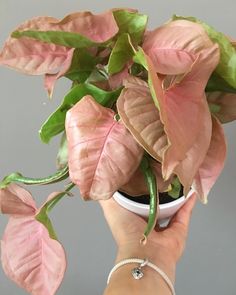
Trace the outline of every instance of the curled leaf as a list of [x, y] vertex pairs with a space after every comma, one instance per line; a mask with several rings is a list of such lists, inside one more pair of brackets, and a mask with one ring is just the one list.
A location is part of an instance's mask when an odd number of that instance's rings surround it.
[[117, 106], [118, 112], [123, 121], [125, 125], [143, 148], [154, 158], [159, 161], [163, 158], [163, 153], [167, 146], [167, 139], [162, 122], [161, 123], [159, 112], [154, 103], [147, 83], [140, 79], [135, 77], [130, 76], [124, 83], [125, 88], [122, 92], [120, 96], [117, 101]]

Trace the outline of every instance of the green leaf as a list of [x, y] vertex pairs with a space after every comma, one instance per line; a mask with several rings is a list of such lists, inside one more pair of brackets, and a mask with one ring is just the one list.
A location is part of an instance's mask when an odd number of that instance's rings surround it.
[[169, 191], [168, 192], [168, 193], [171, 197], [175, 199], [179, 198], [181, 189], [181, 184], [178, 178], [179, 177], [175, 177], [175, 178], [171, 184], [172, 189]]
[[66, 132], [64, 132], [61, 139], [59, 151], [57, 157], [57, 168], [59, 169], [63, 169], [66, 165], [67, 167], [68, 161], [68, 147], [67, 143]]
[[85, 49], [76, 49], [74, 53], [70, 69], [68, 71], [65, 76], [68, 78], [73, 81], [77, 80], [81, 83], [84, 83], [88, 78], [91, 74], [96, 65], [99, 61], [99, 59], [94, 57]]
[[66, 95], [62, 103], [58, 108], [46, 121], [41, 128], [39, 132], [41, 140], [45, 143], [49, 143], [52, 137], [62, 132], [65, 128], [65, 124], [66, 112], [71, 108], [86, 95], [91, 95], [97, 102], [106, 107], [111, 107], [120, 95], [121, 89], [118, 89], [114, 91], [108, 92], [101, 89], [91, 84], [85, 83], [74, 86], [71, 91]]
[[76, 33], [61, 31], [40, 31], [28, 30], [26, 31], [16, 31], [11, 34], [11, 37], [16, 38], [27, 37], [31, 38], [48, 43], [52, 43], [58, 45], [65, 46], [71, 48], [86, 48], [94, 46], [102, 46], [106, 47], [108, 43], [108, 42], [103, 43], [99, 43], [92, 41], [86, 37]]
[[210, 78], [206, 87], [206, 92], [212, 92], [217, 91], [231, 93], [236, 93], [236, 88], [231, 87], [227, 82], [218, 75], [215, 72]]
[[148, 16], [146, 15], [140, 14], [136, 12], [131, 12], [124, 10], [117, 10], [113, 12], [113, 14], [117, 23], [119, 27], [119, 34], [127, 33], [130, 35], [132, 42], [136, 45], [140, 44], [143, 38], [144, 33], [147, 25], [148, 20]]
[[172, 19], [175, 20], [183, 19], [188, 20], [197, 23], [203, 26], [209, 37], [213, 42], [218, 43], [220, 50], [221, 54], [220, 61], [216, 69], [217, 74], [221, 76], [225, 81], [233, 87], [236, 88], [236, 51], [232, 44], [231, 44], [229, 40], [223, 33], [219, 32], [218, 32], [212, 27], [196, 18], [192, 17], [185, 17], [173, 15]]
[[125, 66], [130, 59], [132, 59], [133, 56], [135, 52], [135, 50], [131, 42], [129, 34], [125, 33], [118, 38], [118, 39], [111, 53], [108, 64], [108, 73], [112, 75], [117, 73], [121, 71]]
[[59, 182], [69, 177], [69, 170], [68, 166], [65, 166], [64, 168], [58, 171], [54, 174], [47, 177], [41, 178], [32, 178], [26, 177], [21, 174], [17, 172], [15, 173], [13, 173], [5, 177], [0, 184], [0, 189], [4, 189], [5, 188], [10, 184], [14, 182], [25, 183], [23, 184], [32, 185], [42, 185], [54, 183]]
[[51, 221], [48, 216], [49, 213], [58, 202], [66, 195], [70, 195], [69, 191], [76, 185], [72, 183], [67, 186], [66, 190], [57, 194], [51, 199], [43, 205], [39, 212], [35, 217], [35, 219], [44, 225], [47, 229], [51, 238], [57, 240], [57, 237], [53, 227]]

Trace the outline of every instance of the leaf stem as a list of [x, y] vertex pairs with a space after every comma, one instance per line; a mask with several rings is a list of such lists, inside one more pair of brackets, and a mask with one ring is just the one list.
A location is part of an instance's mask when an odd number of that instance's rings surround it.
[[142, 238], [140, 242], [144, 244], [147, 242], [147, 238], [148, 236], [154, 228], [156, 224], [157, 220], [158, 198], [158, 190], [157, 185], [156, 178], [149, 163], [148, 155], [144, 155], [140, 167], [145, 177], [146, 182], [149, 190], [150, 196], [150, 205], [148, 223], [143, 235], [143, 240]]
[[69, 177], [69, 170], [68, 166], [65, 166], [63, 169], [58, 171], [54, 174], [44, 178], [32, 178], [26, 177], [19, 173], [18, 172], [14, 173], [11, 174], [5, 177], [0, 184], [0, 189], [4, 189], [5, 188], [10, 184], [14, 182], [25, 183], [23, 184], [32, 185], [42, 185], [54, 183], [61, 181]]

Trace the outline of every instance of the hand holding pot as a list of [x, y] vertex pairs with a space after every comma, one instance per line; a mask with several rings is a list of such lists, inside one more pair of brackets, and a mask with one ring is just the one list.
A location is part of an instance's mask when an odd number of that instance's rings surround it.
[[[192, 211], [196, 201], [196, 197], [195, 193], [175, 215], [171, 220], [167, 227], [163, 228], [158, 228], [149, 235], [147, 245], [140, 245], [140, 239], [147, 222], [139, 216], [121, 207], [112, 199], [104, 201], [100, 201], [104, 214], [118, 247], [116, 263], [124, 259], [133, 257], [140, 258], [147, 258], [166, 272], [174, 284], [175, 278], [175, 272], [176, 264], [182, 255], [184, 250]], [[124, 266], [115, 272], [107, 289], [106, 290], [105, 294], [117, 294], [123, 290], [125, 294], [131, 288], [134, 290], [133, 282], [129, 274], [132, 266]], [[139, 289], [141, 288], [142, 292], [146, 291], [146, 294], [156, 294], [157, 287], [164, 292], [159, 294], [168, 294], [169, 291], [162, 279], [155, 273], [148, 269], [149, 274], [139, 285]]]

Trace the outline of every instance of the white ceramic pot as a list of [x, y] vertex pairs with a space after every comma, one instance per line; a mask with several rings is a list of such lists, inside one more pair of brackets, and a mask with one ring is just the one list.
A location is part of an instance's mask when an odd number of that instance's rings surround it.
[[[159, 207], [160, 211], [159, 212], [158, 223], [163, 224], [167, 222], [184, 204], [189, 197], [194, 193], [193, 189], [191, 189], [188, 194], [186, 199], [184, 196], [183, 196], [171, 202], [164, 204], [160, 204]], [[119, 204], [123, 207], [134, 213], [135, 213], [143, 217], [147, 218], [149, 214], [149, 205], [139, 203], [131, 200], [122, 195], [121, 193], [117, 191], [113, 196], [113, 197], [117, 202]]]

